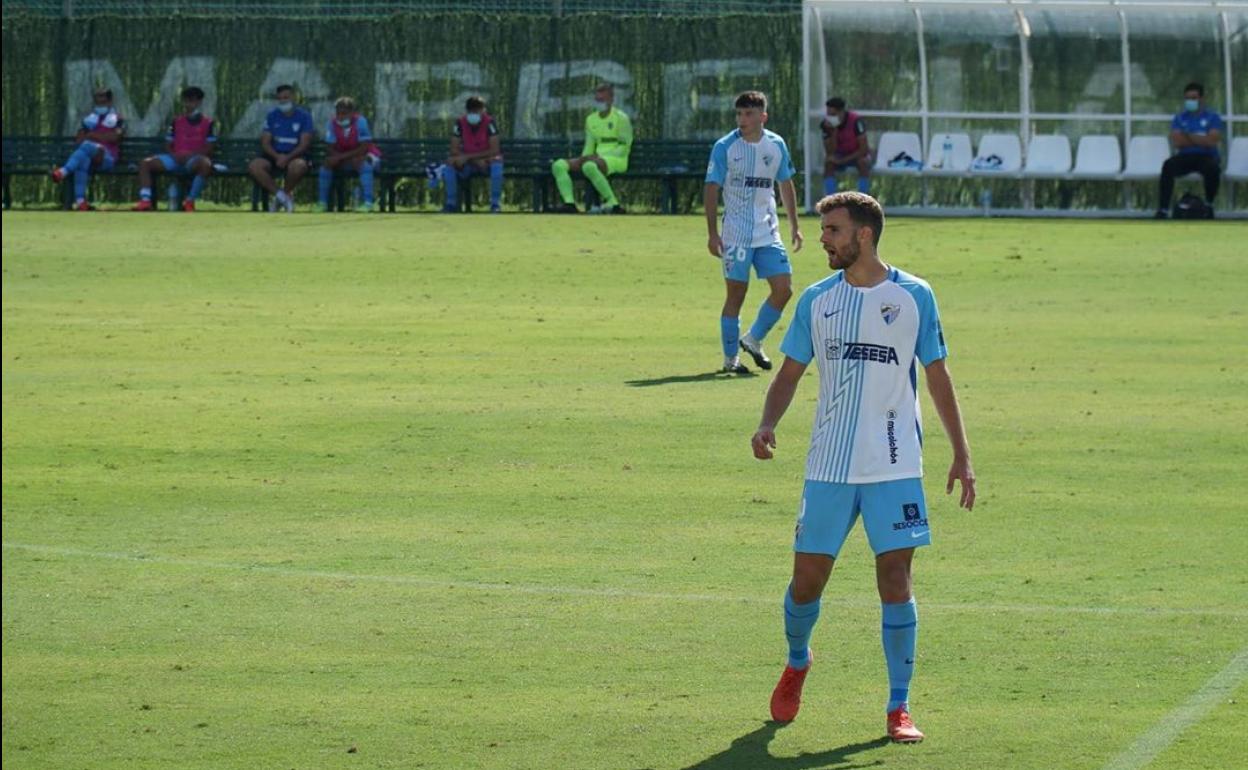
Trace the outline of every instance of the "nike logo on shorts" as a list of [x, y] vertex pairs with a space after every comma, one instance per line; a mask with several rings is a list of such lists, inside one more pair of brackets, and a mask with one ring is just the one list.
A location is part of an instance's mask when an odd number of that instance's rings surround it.
[[910, 535], [912, 539], [916, 539], [925, 535], [928, 534], [929, 530], [924, 530], [920, 532], [916, 532], [912, 531]]

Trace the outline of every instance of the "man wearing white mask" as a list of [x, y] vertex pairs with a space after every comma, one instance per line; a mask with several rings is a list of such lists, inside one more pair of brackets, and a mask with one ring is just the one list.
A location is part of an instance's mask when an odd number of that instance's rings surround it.
[[119, 156], [121, 139], [124, 132], [124, 121], [114, 109], [112, 103], [112, 91], [108, 89], [97, 89], [93, 95], [93, 110], [82, 121], [76, 137], [78, 145], [63, 166], [55, 167], [51, 173], [52, 180], [59, 184], [68, 176], [73, 175], [75, 198], [75, 210], [88, 212], [92, 208], [85, 198], [90, 174], [93, 169], [107, 171], [113, 168]]
[[577, 213], [571, 172], [580, 171], [597, 191], [602, 201], [601, 205], [592, 209], [590, 213], [624, 213], [606, 177], [627, 171], [629, 156], [634, 137], [632, 124], [628, 115], [613, 107], [614, 91], [612, 84], [602, 83], [595, 88], [595, 111], [585, 118], [585, 143], [580, 157], [556, 160], [552, 165], [552, 173], [563, 202], [559, 213]]
[[[305, 156], [311, 145], [314, 134], [313, 120], [309, 112], [295, 103], [293, 86], [280, 84], [275, 91], [276, 105], [266, 118], [260, 140], [262, 154], [249, 163], [248, 170], [255, 181], [273, 197], [270, 210], [275, 212], [280, 205], [288, 213], [294, 210], [293, 191], [311, 168]], [[278, 172], [285, 173], [284, 189], [279, 189], [273, 175]]]
[[847, 109], [845, 100], [840, 97], [832, 97], [825, 102], [826, 116], [821, 124], [825, 152], [824, 195], [834, 194], [838, 189], [837, 175], [849, 169], [857, 169], [857, 191], [865, 194], [869, 192], [871, 171], [873, 160], [864, 122], [858, 114]]
[[1224, 125], [1221, 116], [1204, 105], [1204, 86], [1196, 81], [1185, 85], [1183, 111], [1173, 117], [1169, 141], [1177, 153], [1163, 163], [1160, 179], [1159, 204], [1155, 217], [1163, 220], [1167, 215], [1173, 194], [1175, 179], [1193, 172], [1199, 173], [1203, 178], [1206, 202], [1210, 211], [1219, 188], [1221, 171], [1219, 146]]
[[458, 211], [458, 183], [475, 175], [488, 175], [490, 179], [490, 208], [493, 213], [501, 212], [501, 200], [503, 177], [503, 160], [500, 148], [499, 130], [496, 122], [486, 110], [485, 100], [478, 96], [470, 96], [465, 103], [466, 113], [456, 120], [452, 128], [449, 158], [442, 168], [441, 175], [446, 188], [446, 198], [443, 213], [453, 213]]

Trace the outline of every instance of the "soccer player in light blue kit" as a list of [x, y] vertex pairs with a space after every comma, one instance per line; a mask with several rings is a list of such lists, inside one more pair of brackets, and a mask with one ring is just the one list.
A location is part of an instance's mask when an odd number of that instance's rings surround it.
[[956, 394], [945, 361], [947, 352], [933, 291], [925, 281], [881, 262], [877, 251], [885, 215], [876, 200], [860, 192], [843, 192], [823, 198], [817, 206], [832, 275], [804, 290], [781, 348], [786, 357], [767, 394], [762, 419], [751, 443], [755, 458], [772, 459], [777, 425], [794, 397], [799, 382], [811, 360], [817, 361], [820, 388], [795, 536], [793, 576], [784, 598], [784, 625], [789, 648], [788, 663], [770, 699], [773, 720], [788, 722], [798, 714], [802, 687], [812, 661], [809, 644], [820, 609], [820, 597], [840, 549], [859, 514], [876, 559], [877, 585], [882, 604], [882, 639], [890, 687], [886, 713], [887, 735], [897, 742], [918, 742], [924, 737], [910, 718], [908, 698], [917, 641], [917, 611], [911, 591], [911, 563], [915, 547], [931, 544], [930, 531], [922, 485], [922, 437], [917, 388], [917, 364], [923, 365], [927, 387], [954, 450], [945, 492], [961, 481], [961, 505], [970, 511], [975, 501], [975, 478]]
[[[767, 100], [762, 92], [748, 91], [739, 95], [735, 102], [738, 129], [721, 138], [712, 149], [705, 180], [704, 201], [708, 230], [708, 251], [722, 261], [727, 295], [721, 312], [720, 325], [724, 357], [723, 372], [748, 374], [749, 370], [739, 360], [738, 349], [744, 349], [761, 369], [771, 369], [771, 363], [762, 348], [762, 341], [779, 319], [792, 294], [790, 263], [779, 233], [774, 187], [777, 181], [789, 223], [794, 254], [802, 247], [802, 236], [798, 226], [796, 196], [792, 178], [795, 172], [784, 139], [765, 128]], [[740, 335], [739, 313], [748, 291], [751, 268], [770, 285], [770, 295], [762, 304], [756, 319], [745, 336]], [[721, 237], [716, 216], [721, 188], [724, 200], [723, 232]]]

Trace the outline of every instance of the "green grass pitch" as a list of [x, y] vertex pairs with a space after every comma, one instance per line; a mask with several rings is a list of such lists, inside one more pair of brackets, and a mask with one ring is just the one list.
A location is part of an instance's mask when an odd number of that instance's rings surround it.
[[[260, 768], [639, 769], [985, 768], [1097, 770], [1164, 732], [1211, 679], [1227, 688], [1194, 723], [1158, 745], [1150, 769], [1241, 768], [1248, 715], [1242, 672], [1219, 676], [1248, 646], [1248, 473], [1248, 264], [1244, 224], [892, 220], [884, 234], [883, 257], [930, 280], [937, 293], [981, 487], [975, 512], [958, 511], [942, 490], [949, 449], [925, 394], [928, 484], [935, 543], [915, 560], [921, 635], [911, 704], [928, 741], [908, 748], [883, 743], [885, 678], [871, 560], [861, 530], [852, 535], [827, 591], [801, 716], [783, 729], [767, 723], [767, 700], [785, 659], [780, 606], [816, 386], [809, 374], [780, 429], [777, 460], [758, 464], [748, 450], [769, 378], [715, 376], [722, 283], [699, 217], [184, 215], [3, 214], [3, 760], [11, 768], [78, 769]], [[808, 246], [793, 260], [799, 289], [827, 274], [815, 219], [802, 220]], [[747, 302], [747, 323], [764, 295], [756, 283]], [[766, 345], [774, 354], [792, 308]]]

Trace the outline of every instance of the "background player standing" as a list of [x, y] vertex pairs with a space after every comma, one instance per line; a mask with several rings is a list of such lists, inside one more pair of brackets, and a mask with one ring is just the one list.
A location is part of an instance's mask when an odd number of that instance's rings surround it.
[[[744, 373], [750, 371], [739, 361], [738, 348], [745, 349], [761, 369], [772, 367], [760, 344], [780, 317], [791, 296], [791, 266], [779, 233], [774, 187], [777, 180], [789, 223], [794, 254], [802, 247], [802, 237], [798, 225], [796, 196], [792, 178], [795, 173], [785, 141], [776, 133], [765, 130], [767, 99], [760, 91], [746, 91], [735, 100], [738, 129], [721, 138], [713, 147], [705, 179], [704, 206], [707, 220], [709, 253], [722, 260], [727, 293], [720, 320], [725, 372]], [[771, 289], [747, 335], [740, 337], [739, 316], [748, 288], [751, 265], [759, 278], [767, 280]], [[720, 189], [724, 199], [723, 233], [721, 237], [716, 216]]]
[[975, 500], [975, 480], [956, 393], [944, 361], [947, 353], [934, 295], [927, 282], [880, 262], [877, 249], [884, 224], [883, 210], [872, 197], [852, 191], [823, 198], [816, 206], [821, 215], [822, 243], [835, 273], [803, 292], [781, 349], [787, 355], [768, 392], [760, 425], [751, 442], [755, 457], [769, 460], [776, 445], [775, 428], [792, 399], [807, 365], [817, 358], [820, 388], [795, 536], [793, 577], [784, 598], [784, 624], [789, 647], [788, 663], [771, 697], [771, 714], [776, 721], [792, 721], [798, 712], [802, 687], [811, 664], [809, 641], [820, 610], [820, 597], [841, 547], [859, 514], [876, 558], [877, 585], [882, 604], [882, 639], [890, 686], [886, 715], [887, 735], [899, 742], [916, 742], [924, 739], [909, 715], [908, 692], [914, 665], [918, 617], [911, 589], [911, 562], [915, 547], [931, 543], [922, 483], [921, 430], [915, 362], [924, 365], [927, 387], [954, 450], [946, 491], [961, 481], [961, 505], [971, 510]]

